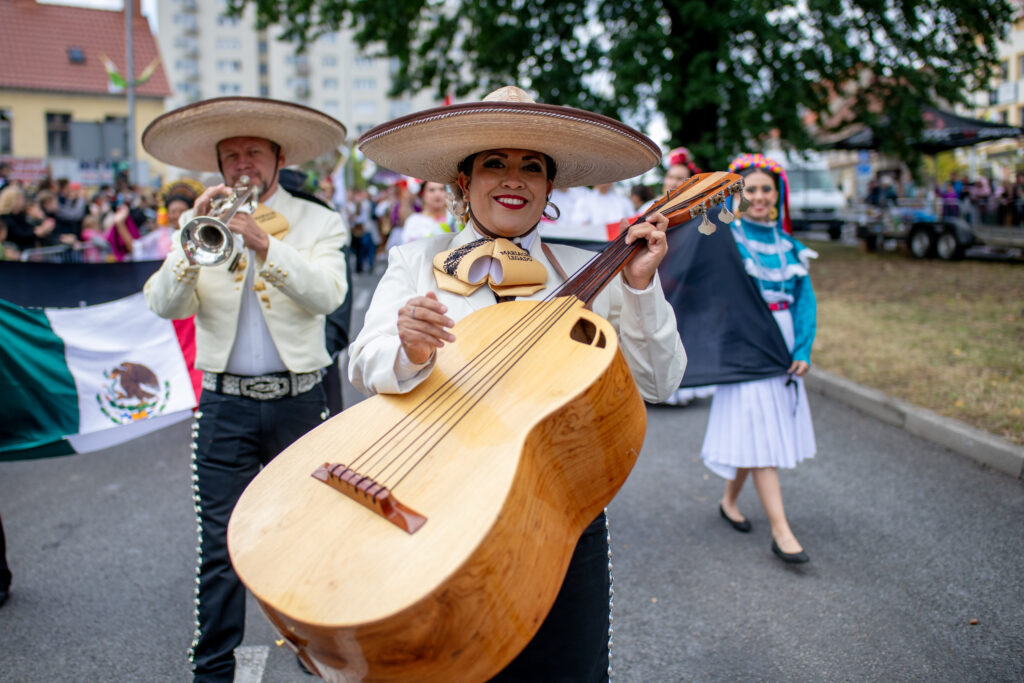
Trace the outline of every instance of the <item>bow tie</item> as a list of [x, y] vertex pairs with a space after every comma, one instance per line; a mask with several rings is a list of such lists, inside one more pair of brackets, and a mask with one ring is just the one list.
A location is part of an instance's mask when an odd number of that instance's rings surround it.
[[502, 238], [494, 239], [482, 238], [459, 247], [435, 255], [433, 262], [435, 279], [439, 288], [465, 296], [470, 295], [485, 283], [499, 296], [528, 296], [542, 289], [548, 277], [547, 270], [543, 264], [532, 257], [526, 250], [507, 239]]

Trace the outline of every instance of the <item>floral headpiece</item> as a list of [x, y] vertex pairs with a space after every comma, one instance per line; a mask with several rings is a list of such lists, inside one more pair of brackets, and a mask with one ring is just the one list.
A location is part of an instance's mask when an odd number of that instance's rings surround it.
[[690, 159], [690, 154], [687, 148], [683, 147], [678, 147], [669, 151], [664, 157], [665, 167], [667, 169], [675, 165], [681, 165], [687, 167], [694, 176], [702, 171]]
[[737, 157], [729, 164], [728, 171], [736, 173], [752, 168], [764, 170], [778, 177], [782, 185], [778, 202], [779, 221], [778, 225], [788, 234], [792, 234], [792, 224], [789, 209], [789, 184], [784, 168], [775, 160], [760, 153], [756, 154], [745, 154]]

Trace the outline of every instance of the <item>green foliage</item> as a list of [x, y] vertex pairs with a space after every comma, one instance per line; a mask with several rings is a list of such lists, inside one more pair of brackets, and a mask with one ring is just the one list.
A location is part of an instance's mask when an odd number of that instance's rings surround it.
[[919, 158], [908, 142], [920, 135], [922, 104], [962, 103], [966, 94], [986, 87], [995, 67], [996, 45], [1014, 16], [1008, 0], [758, 0], [705, 2], [694, 0], [387, 0], [228, 0], [229, 11], [240, 14], [245, 5], [253, 4], [261, 25], [279, 24], [284, 38], [304, 47], [322, 34], [351, 26], [361, 47], [398, 59], [393, 94], [434, 88], [439, 95], [481, 93], [515, 82], [535, 94], [539, 101], [576, 106], [617, 116], [641, 125], [660, 112], [671, 134], [670, 144], [687, 145], [701, 166], [721, 168], [735, 152], [761, 149], [765, 137], [776, 132], [785, 143], [801, 149], [815, 145], [806, 123], [817, 122], [818, 132], [836, 131], [855, 121], [873, 126], [884, 151], [917, 165]]

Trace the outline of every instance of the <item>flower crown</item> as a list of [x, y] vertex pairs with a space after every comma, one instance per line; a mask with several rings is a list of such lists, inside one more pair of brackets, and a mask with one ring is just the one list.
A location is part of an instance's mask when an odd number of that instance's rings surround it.
[[782, 177], [786, 177], [783, 167], [776, 161], [759, 153], [757, 154], [748, 154], [742, 155], [734, 159], [730, 164], [728, 168], [729, 172], [737, 172], [752, 167], [764, 169]]
[[759, 153], [754, 155], [749, 153], [737, 157], [731, 162], [728, 168], [729, 172], [739, 172], [752, 167], [770, 172], [780, 179], [781, 185], [778, 203], [780, 226], [786, 234], [792, 234], [792, 223], [789, 208], [789, 184], [784, 168], [776, 161]]

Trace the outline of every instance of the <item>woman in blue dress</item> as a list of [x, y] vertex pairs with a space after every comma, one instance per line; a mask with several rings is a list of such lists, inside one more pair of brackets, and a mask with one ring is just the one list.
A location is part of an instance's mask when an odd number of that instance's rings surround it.
[[809, 558], [787, 522], [777, 468], [791, 468], [816, 453], [815, 437], [802, 377], [809, 370], [811, 349], [816, 329], [816, 302], [808, 272], [809, 259], [818, 255], [788, 235], [788, 186], [784, 170], [777, 162], [762, 155], [745, 155], [733, 160], [728, 170], [744, 175], [744, 195], [751, 204], [730, 226], [747, 274], [755, 281], [790, 350], [792, 362], [787, 375], [760, 380], [719, 385], [713, 400], [702, 453], [706, 467], [727, 480], [719, 512], [737, 531], [748, 532], [752, 526], [737, 507], [737, 499], [747, 478], [751, 474], [771, 527], [773, 553], [790, 564], [807, 562]]

